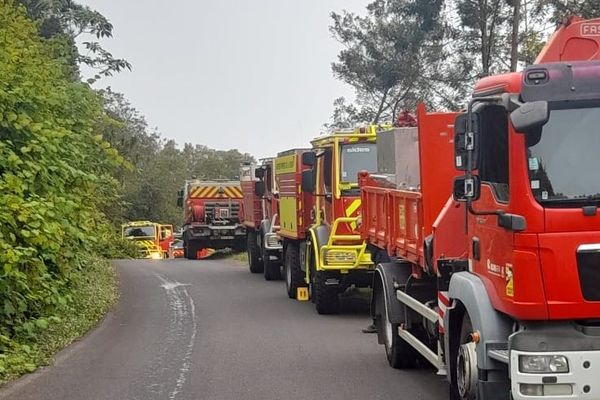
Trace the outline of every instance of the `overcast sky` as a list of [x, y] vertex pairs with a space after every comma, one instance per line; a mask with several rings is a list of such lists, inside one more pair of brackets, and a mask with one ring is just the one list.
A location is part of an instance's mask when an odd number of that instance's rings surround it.
[[330, 67], [341, 47], [329, 34], [330, 12], [344, 9], [364, 13], [368, 0], [241, 0], [235, 1], [213, 0], [78, 0], [104, 14], [114, 24], [114, 38], [102, 41], [103, 45], [117, 57], [126, 58], [133, 66], [133, 72], [124, 72], [112, 78], [104, 78], [96, 87], [111, 86], [114, 90], [124, 93], [134, 106], [145, 115], [151, 126], [157, 126], [164, 137], [173, 138], [180, 144], [190, 142], [224, 150], [234, 148], [261, 157], [271, 156], [288, 148], [307, 146], [310, 139], [318, 134], [331, 115], [333, 99], [340, 96], [354, 97], [351, 88], [335, 80]]

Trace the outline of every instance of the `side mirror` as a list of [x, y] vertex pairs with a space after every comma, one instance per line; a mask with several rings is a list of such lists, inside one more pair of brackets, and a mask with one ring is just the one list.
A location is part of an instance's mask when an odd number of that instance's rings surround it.
[[255, 193], [257, 196], [262, 198], [264, 196], [265, 192], [265, 182], [261, 180], [255, 182]]
[[314, 166], [316, 163], [316, 157], [315, 153], [311, 152], [306, 152], [302, 154], [302, 164], [305, 166]]
[[260, 168], [256, 168], [254, 173], [255, 177], [255, 178], [259, 179], [263, 179], [265, 174], [265, 170], [261, 167]]
[[512, 214], [504, 213], [506, 214], [498, 214], [498, 226], [509, 230], [518, 232], [526, 230], [526, 221], [524, 217], [520, 215]]
[[184, 193], [183, 190], [179, 190], [181, 191], [178, 191], [177, 204], [178, 207], [183, 208], [183, 197]]
[[469, 200], [474, 201], [478, 200], [480, 196], [481, 182], [478, 176], [475, 175], [470, 178], [463, 176], [455, 178], [453, 186], [453, 197], [455, 201], [461, 202], [465, 202]]
[[302, 176], [301, 187], [304, 192], [310, 193], [314, 193], [315, 189], [315, 173], [313, 169], [309, 169], [311, 170], [306, 170], [302, 172]]
[[541, 127], [547, 123], [549, 119], [549, 114], [548, 103], [545, 101], [534, 101], [536, 102], [525, 103], [511, 113], [510, 116], [511, 121], [514, 128], [517, 132], [524, 133]]
[[454, 126], [455, 163], [455, 168], [460, 171], [465, 171], [469, 170], [468, 159], [468, 153], [471, 152], [471, 170], [475, 170], [479, 168], [479, 115], [476, 113], [472, 113], [471, 132], [468, 132], [467, 126], [468, 118], [468, 114], [461, 114], [456, 118]]

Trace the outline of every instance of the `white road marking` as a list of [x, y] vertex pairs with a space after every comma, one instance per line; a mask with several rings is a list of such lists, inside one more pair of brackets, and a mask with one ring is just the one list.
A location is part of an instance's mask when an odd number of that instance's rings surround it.
[[168, 400], [175, 400], [177, 396], [181, 391], [187, 379], [191, 368], [192, 357], [197, 331], [197, 323], [195, 313], [195, 305], [193, 299], [186, 289], [191, 284], [185, 284], [175, 281], [171, 281], [163, 276], [156, 274], [157, 278], [162, 282], [161, 287], [165, 289], [173, 314], [173, 322], [175, 330], [181, 335], [185, 335], [186, 321], [191, 322], [191, 333], [187, 342], [187, 346], [179, 368], [179, 373], [175, 383], [175, 386], [168, 396]]

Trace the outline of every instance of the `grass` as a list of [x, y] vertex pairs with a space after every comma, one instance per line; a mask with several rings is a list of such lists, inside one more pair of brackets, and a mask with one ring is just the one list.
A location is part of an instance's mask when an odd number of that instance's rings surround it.
[[109, 261], [98, 259], [92, 259], [81, 272], [78, 279], [74, 281], [71, 294], [72, 300], [68, 307], [63, 307], [47, 319], [51, 321], [46, 329], [42, 330], [27, 338], [13, 338], [10, 345], [10, 350], [0, 355], [0, 386], [26, 373], [32, 372], [39, 367], [50, 364], [54, 355], [59, 351], [78, 339], [91, 329], [96, 326], [106, 313], [115, 303], [118, 297], [116, 276], [112, 265]]
[[244, 253], [233, 253], [231, 256], [232, 259], [239, 262], [243, 263], [247, 263], [248, 261], [248, 257], [246, 252], [242, 252]]

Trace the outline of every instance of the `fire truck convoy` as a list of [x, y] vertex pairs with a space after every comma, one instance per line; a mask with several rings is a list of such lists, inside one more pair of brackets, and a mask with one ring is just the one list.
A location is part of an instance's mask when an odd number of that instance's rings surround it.
[[275, 161], [275, 174], [279, 195], [279, 234], [283, 243], [284, 273], [287, 293], [290, 298], [311, 297], [319, 314], [330, 314], [339, 312], [339, 294], [351, 286], [358, 287], [369, 287], [372, 281], [373, 263], [358, 230], [358, 217], [361, 203], [357, 177], [360, 170], [375, 171], [377, 160], [375, 139], [378, 126], [351, 131], [336, 132], [320, 136], [313, 140], [311, 149], [295, 149], [279, 153]]
[[210, 181], [188, 180], [178, 194], [178, 205], [184, 209], [184, 224], [182, 228], [182, 234], [184, 245], [184, 254], [187, 259], [194, 259], [203, 258], [210, 253], [207, 249], [218, 249], [231, 248], [237, 251], [245, 251], [246, 241], [245, 227], [241, 222], [241, 213], [243, 196], [239, 181]]
[[124, 239], [131, 240], [136, 244], [139, 249], [139, 257], [146, 258], [159, 259], [168, 257], [168, 250], [170, 245], [174, 239], [174, 234], [172, 225], [163, 225], [147, 221], [133, 221], [122, 225], [122, 236]]
[[276, 280], [281, 279], [282, 249], [281, 239], [278, 234], [279, 227], [278, 208], [278, 192], [274, 172], [274, 160], [270, 158], [262, 160], [260, 165], [249, 163], [244, 163], [241, 168], [240, 175], [241, 186], [243, 194], [243, 223], [246, 227], [247, 253], [250, 272], [255, 273], [263, 273], [266, 280]]
[[[425, 359], [449, 379], [451, 399], [600, 399], [600, 213], [600, 178], [599, 169], [600, 133], [600, 19], [587, 21], [574, 18], [554, 34], [533, 65], [520, 72], [488, 77], [478, 82], [465, 114], [427, 113], [422, 105], [417, 113], [418, 126], [378, 134], [380, 156], [377, 174], [360, 173], [362, 207], [361, 236], [368, 241], [376, 266], [373, 284], [372, 315], [378, 327], [379, 342], [384, 345], [390, 366], [407, 369]], [[345, 211], [350, 203], [338, 204], [348, 189], [356, 197], [355, 186], [334, 186], [344, 177], [339, 174], [339, 152], [333, 152], [334, 177], [324, 178], [322, 169], [328, 162], [323, 152], [304, 158], [317, 166], [315, 192], [318, 212], [305, 240], [304, 252], [317, 268], [317, 282], [341, 284], [345, 271], [335, 269], [335, 275], [318, 276], [320, 272], [328, 274], [337, 262], [357, 262], [364, 249], [350, 255], [348, 243], [339, 253], [329, 253], [338, 242], [355, 238], [335, 231], [347, 221], [339, 213], [327, 216], [335, 206]], [[332, 221], [331, 228], [320, 239], [319, 221]], [[286, 253], [297, 257], [297, 249], [284, 242]], [[328, 192], [326, 181], [334, 184]], [[323, 150], [322, 140], [315, 147]], [[348, 273], [355, 269], [343, 266]]]

